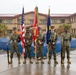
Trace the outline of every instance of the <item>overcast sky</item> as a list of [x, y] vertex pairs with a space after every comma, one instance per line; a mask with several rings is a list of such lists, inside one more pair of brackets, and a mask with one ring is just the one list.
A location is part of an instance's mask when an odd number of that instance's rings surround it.
[[68, 14], [73, 13], [71, 14], [76, 13], [76, 0], [0, 0], [0, 14], [11, 14], [16, 13], [17, 14], [21, 14], [22, 10], [22, 8], [24, 5], [25, 13], [30, 11], [34, 11], [35, 6], [38, 6], [39, 12], [42, 13], [47, 14], [48, 13], [48, 9], [50, 5], [50, 10], [53, 15], [55, 13], [56, 14], [60, 13], [59, 14], [63, 13], [61, 14]]

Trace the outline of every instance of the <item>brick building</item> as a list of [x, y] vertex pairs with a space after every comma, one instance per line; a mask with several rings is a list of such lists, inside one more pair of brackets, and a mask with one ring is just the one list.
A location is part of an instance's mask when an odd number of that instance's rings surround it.
[[[58, 28], [58, 26], [65, 23], [73, 25], [72, 26], [72, 30], [71, 31], [72, 33], [76, 33], [76, 13], [72, 14], [52, 14], [50, 15], [51, 19], [51, 25], [55, 26], [55, 28]], [[21, 17], [21, 14], [15, 14], [17, 15], [13, 14], [0, 14], [0, 24], [3, 24], [7, 26], [8, 28], [8, 32], [11, 32], [13, 27], [18, 27], [16, 28], [20, 29], [21, 19], [22, 15]], [[45, 31], [46, 30], [47, 20], [47, 14], [39, 13], [38, 16], [38, 26], [40, 27]], [[24, 14], [24, 18], [25, 20], [24, 19], [25, 25], [26, 26], [33, 26], [34, 18], [34, 12], [32, 11], [30, 12], [28, 12]]]

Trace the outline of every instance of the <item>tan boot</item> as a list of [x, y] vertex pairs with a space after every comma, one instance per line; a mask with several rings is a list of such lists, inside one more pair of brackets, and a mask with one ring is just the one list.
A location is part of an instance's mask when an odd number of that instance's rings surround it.
[[48, 64], [50, 64], [50, 58], [48, 61]]
[[26, 59], [24, 59], [23, 64], [26, 64]]
[[54, 59], [54, 64], [58, 64], [59, 63], [55, 60]]
[[18, 58], [18, 64], [20, 64], [20, 58]]
[[61, 64], [64, 64], [64, 59], [61, 59]]
[[32, 60], [30, 58], [30, 64], [33, 64]]
[[67, 62], [69, 64], [71, 64], [71, 62], [69, 58]]
[[39, 62], [38, 58], [37, 60], [36, 58], [36, 64], [40, 63]]
[[12, 58], [9, 62], [9, 64], [12, 64]]
[[41, 63], [44, 64], [43, 58], [42, 60], [41, 58]]

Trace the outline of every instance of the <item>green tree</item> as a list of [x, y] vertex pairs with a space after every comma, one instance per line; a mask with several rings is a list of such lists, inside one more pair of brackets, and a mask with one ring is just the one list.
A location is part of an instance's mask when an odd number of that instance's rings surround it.
[[64, 31], [65, 26], [68, 30], [69, 32], [71, 28], [71, 25], [69, 24], [64, 24], [60, 25], [57, 29], [57, 32], [60, 36]]
[[7, 35], [7, 31], [8, 27], [5, 25], [0, 24], [0, 36], [5, 36], [6, 33]]

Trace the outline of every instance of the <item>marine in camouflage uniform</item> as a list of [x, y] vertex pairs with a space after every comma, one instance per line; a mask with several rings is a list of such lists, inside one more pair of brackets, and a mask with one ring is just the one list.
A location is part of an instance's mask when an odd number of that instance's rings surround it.
[[49, 40], [48, 51], [48, 55], [49, 61], [48, 59], [48, 64], [50, 64], [51, 56], [52, 58], [52, 54], [53, 52], [54, 60], [54, 64], [58, 64], [58, 62], [56, 60], [56, 44], [58, 37], [57, 33], [54, 31], [54, 26], [51, 26], [51, 35]]
[[41, 28], [37, 29], [39, 30], [39, 34], [36, 42], [36, 48], [37, 48], [36, 52], [36, 56], [37, 60], [36, 58], [36, 64], [38, 64], [39, 63], [39, 59], [37, 58], [41, 57], [41, 63], [44, 64], [43, 57], [44, 47], [45, 37], [42, 33]]
[[67, 61], [68, 59], [67, 63], [70, 64], [71, 64], [70, 59], [70, 43], [72, 38], [70, 33], [67, 31], [68, 29], [66, 26], [64, 29], [64, 33], [61, 34], [61, 42], [62, 46], [61, 55], [61, 64], [64, 64], [65, 52], [66, 50], [67, 54]]
[[14, 52], [15, 49], [17, 54], [18, 60], [19, 65], [20, 63], [20, 54], [19, 49], [18, 42], [20, 42], [20, 37], [16, 32], [17, 28], [16, 30], [16, 27], [13, 28], [13, 33], [11, 34], [10, 39], [7, 44], [8, 46], [8, 43], [12, 40], [11, 48], [10, 53], [10, 59], [9, 64], [12, 64], [12, 60]]
[[25, 44], [26, 42], [25, 47], [25, 51], [26, 55], [24, 56], [24, 60], [23, 64], [26, 64], [26, 58], [29, 57], [29, 62], [32, 64], [33, 63], [31, 59], [31, 52], [32, 48], [31, 50], [32, 40], [32, 34], [29, 32], [29, 28], [26, 28], [25, 39]]

